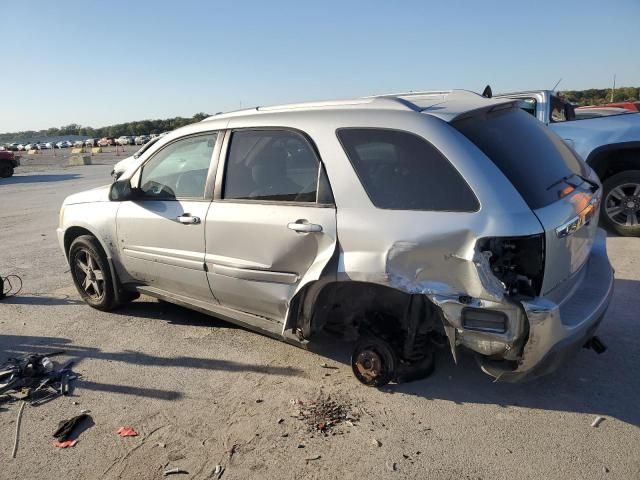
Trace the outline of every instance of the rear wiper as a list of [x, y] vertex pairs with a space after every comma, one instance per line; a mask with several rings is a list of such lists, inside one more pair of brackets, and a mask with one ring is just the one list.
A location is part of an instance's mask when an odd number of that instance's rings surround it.
[[574, 176], [578, 176], [576, 174], [572, 174], [563, 177], [557, 181], [553, 183], [546, 189], [547, 191], [552, 189], [554, 187], [563, 182], [568, 183], [572, 186], [567, 180]]
[[594, 181], [584, 177], [580, 175], [576, 175], [591, 186], [592, 193], [596, 192], [599, 188], [599, 185], [595, 182]]

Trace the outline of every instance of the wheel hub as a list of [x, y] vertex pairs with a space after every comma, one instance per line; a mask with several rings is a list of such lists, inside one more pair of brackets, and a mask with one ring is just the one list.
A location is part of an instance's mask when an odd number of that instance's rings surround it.
[[637, 211], [640, 207], [640, 198], [636, 197], [628, 197], [624, 199], [625, 211], [633, 212]]
[[360, 352], [356, 360], [355, 365], [358, 371], [363, 378], [368, 381], [374, 381], [378, 376], [382, 368], [382, 360], [379, 354], [372, 350], [365, 350], [367, 351]]

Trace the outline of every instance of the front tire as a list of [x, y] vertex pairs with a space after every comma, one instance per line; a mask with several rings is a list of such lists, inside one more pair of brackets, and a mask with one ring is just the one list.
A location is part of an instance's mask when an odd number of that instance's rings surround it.
[[623, 236], [629, 236], [636, 237], [640, 236], [640, 170], [627, 170], [614, 175], [606, 179], [603, 184], [604, 190], [604, 195], [601, 208], [601, 221], [607, 228]]
[[74, 240], [69, 250], [69, 262], [71, 274], [75, 285], [80, 295], [85, 302], [92, 307], [102, 311], [109, 311], [118, 306], [115, 293], [109, 264], [105, 254], [97, 239], [90, 235], [83, 235]]
[[13, 167], [7, 165], [3, 165], [1, 166], [0, 167], [0, 178], [7, 178], [11, 177], [14, 173], [14, 171]]

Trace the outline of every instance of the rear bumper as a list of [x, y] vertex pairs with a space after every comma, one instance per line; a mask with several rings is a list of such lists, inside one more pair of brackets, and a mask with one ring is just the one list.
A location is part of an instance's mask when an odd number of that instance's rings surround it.
[[502, 381], [514, 382], [538, 377], [550, 373], [585, 344], [594, 334], [608, 308], [613, 293], [614, 273], [609, 261], [606, 250], [606, 233], [599, 228], [588, 262], [581, 274], [582, 278], [576, 283], [571, 292], [558, 302], [554, 302], [546, 298], [538, 298], [522, 304], [529, 323], [529, 332], [528, 339], [524, 347], [522, 357], [515, 370], [507, 371], [488, 365], [481, 365], [484, 371]]

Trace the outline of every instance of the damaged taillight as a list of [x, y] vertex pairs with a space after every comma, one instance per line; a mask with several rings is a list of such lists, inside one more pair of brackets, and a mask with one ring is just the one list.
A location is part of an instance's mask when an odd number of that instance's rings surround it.
[[487, 256], [492, 272], [504, 285], [506, 294], [512, 296], [519, 296], [534, 297], [540, 295], [544, 272], [544, 234], [522, 237], [498, 237], [482, 239], [479, 243], [480, 251]]

